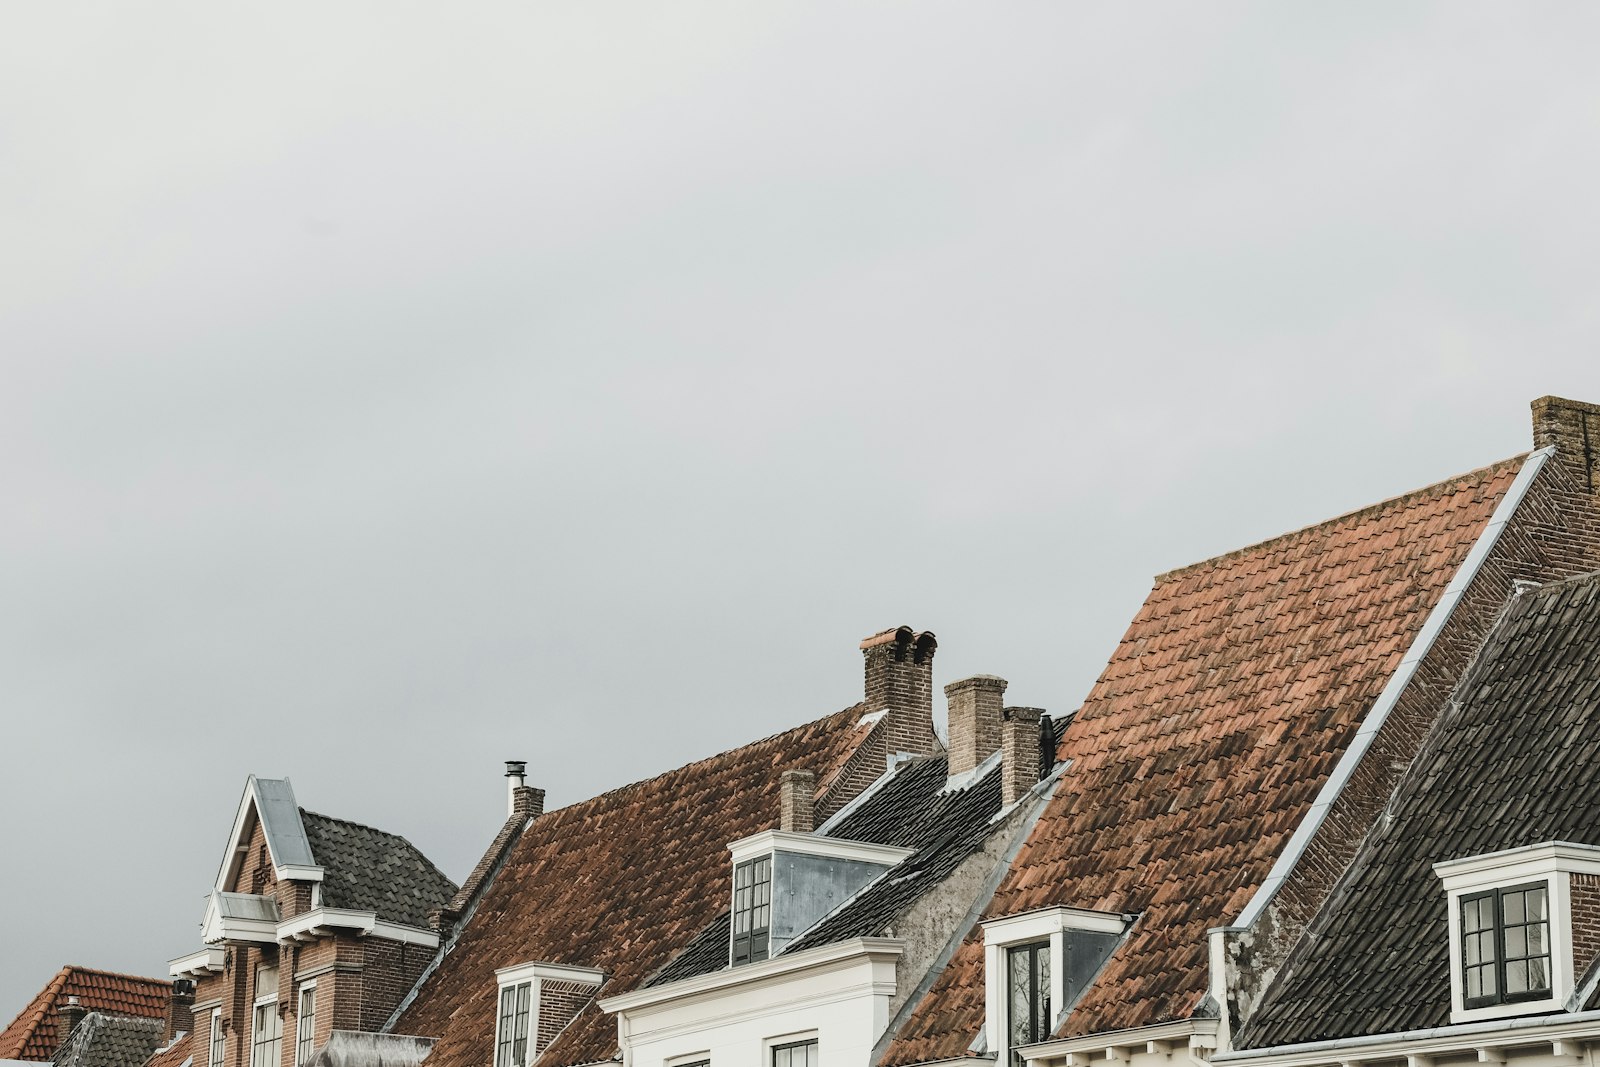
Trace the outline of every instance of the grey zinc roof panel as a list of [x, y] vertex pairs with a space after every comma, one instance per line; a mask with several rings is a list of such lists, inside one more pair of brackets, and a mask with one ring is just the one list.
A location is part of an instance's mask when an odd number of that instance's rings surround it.
[[458, 888], [406, 839], [364, 825], [303, 810], [299, 814], [316, 864], [323, 868], [322, 901], [326, 907], [375, 912], [381, 919], [419, 928], [427, 928], [430, 913], [450, 900]]
[[56, 1054], [55, 1067], [141, 1067], [161, 1044], [165, 1029], [165, 1020], [93, 1012], [87, 1015], [74, 1030], [66, 1045]]
[[[1595, 712], [1600, 686], [1600, 574], [1591, 574], [1524, 593], [1513, 599], [1455, 694], [1453, 706], [1438, 720], [1389, 806], [1238, 1038], [1239, 1047], [1266, 1047], [1447, 1025], [1450, 1011], [1446, 898], [1433, 863], [1555, 840], [1600, 846], [1600, 715]], [[1574, 961], [1581, 973], [1594, 961]]]
[[273, 862], [280, 866], [311, 866], [315, 864], [311, 847], [300, 819], [300, 812], [288, 779], [253, 778], [253, 785], [257, 811]]

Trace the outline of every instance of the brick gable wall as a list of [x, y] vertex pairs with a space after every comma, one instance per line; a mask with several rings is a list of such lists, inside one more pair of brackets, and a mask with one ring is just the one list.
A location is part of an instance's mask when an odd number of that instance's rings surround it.
[[1573, 964], [1576, 975], [1582, 976], [1600, 955], [1600, 875], [1573, 874], [1570, 882]]

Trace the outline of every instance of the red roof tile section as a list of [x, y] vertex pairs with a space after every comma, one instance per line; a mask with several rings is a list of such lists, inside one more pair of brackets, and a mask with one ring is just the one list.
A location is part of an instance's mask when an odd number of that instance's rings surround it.
[[180, 1067], [191, 1055], [191, 1034], [185, 1033], [182, 1037], [158, 1049], [143, 1067]]
[[[1068, 1018], [1064, 1034], [1093, 1034], [1190, 1016], [1207, 985], [1206, 929], [1233, 922], [1263, 880], [1520, 469], [1520, 457], [1231, 554], [1160, 576], [1084, 704], [1063, 735], [1059, 756], [1072, 764], [987, 911], [991, 918], [1059, 904], [1139, 915], [1130, 935]], [[981, 935], [968, 939], [892, 1043], [883, 1063], [901, 1065], [966, 1055], [985, 1017]]]
[[169, 981], [107, 972], [69, 965], [56, 974], [51, 981], [0, 1034], [0, 1059], [51, 1061], [58, 1046], [57, 1011], [69, 996], [76, 996], [84, 1009], [119, 1015], [165, 1019], [170, 989]]
[[[497, 969], [534, 961], [597, 968], [606, 974], [601, 997], [638, 987], [726, 908], [729, 892], [729, 842], [777, 825], [780, 775], [786, 769], [834, 767], [872, 731], [857, 730], [862, 704], [804, 726], [538, 817], [515, 845], [503, 869], [483, 892], [475, 913], [391, 1031], [440, 1038], [429, 1057], [429, 1067], [480, 1067], [493, 1059]], [[590, 1001], [540, 1058], [541, 1064], [580, 1064], [611, 1059], [617, 1048], [616, 1022]]]

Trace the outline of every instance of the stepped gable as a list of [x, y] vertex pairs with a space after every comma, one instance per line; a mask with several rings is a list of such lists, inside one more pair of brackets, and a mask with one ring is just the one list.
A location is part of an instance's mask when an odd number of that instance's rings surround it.
[[456, 892], [458, 887], [405, 838], [350, 821], [301, 810], [301, 820], [316, 863], [323, 868], [322, 900], [325, 907], [375, 912], [382, 919], [417, 928], [429, 928], [430, 913], [444, 905]]
[[[1129, 935], [1064, 1023], [1065, 1035], [1111, 1031], [1191, 1016], [1204, 998], [1208, 979], [1206, 930], [1235, 920], [1264, 878], [1523, 465], [1518, 457], [1272, 540], [1160, 576], [1085, 702], [1064, 732], [1057, 756], [1072, 764], [986, 913], [990, 919], [1056, 905], [1138, 914]], [[899, 1066], [968, 1055], [984, 1018], [982, 936], [975, 930], [890, 1045], [882, 1062]]]
[[58, 1047], [57, 1010], [73, 995], [87, 1011], [139, 1017], [165, 1019], [171, 983], [167, 980], [134, 976], [70, 965], [62, 968], [51, 980], [0, 1034], [0, 1059], [47, 1061], [52, 1059]]
[[[838, 767], [841, 747], [852, 748], [872, 733], [856, 728], [867, 707], [858, 704], [826, 718], [537, 817], [515, 845], [502, 870], [480, 895], [475, 911], [414, 997], [388, 1028], [391, 1032], [438, 1037], [428, 1067], [477, 1067], [492, 1060], [496, 1006], [496, 969], [533, 961], [600, 969], [606, 976], [597, 997], [633, 990], [675, 956], [727, 906], [730, 890], [728, 843], [775, 826], [781, 772], [792, 767]], [[541, 1055], [541, 1063], [568, 1065], [609, 1060], [617, 1050], [616, 1023], [591, 1000]]]
[[[1355, 863], [1240, 1036], [1240, 1047], [1259, 1047], [1448, 1025], [1451, 999], [1446, 895], [1432, 864], [1555, 840], [1600, 846], [1600, 717], [1592, 713], [1600, 694], [1600, 574], [1590, 574], [1515, 596], [1448, 711], [1438, 721], [1389, 808], [1389, 817], [1375, 825]], [[1577, 974], [1591, 973], [1597, 960], [1576, 958]]]

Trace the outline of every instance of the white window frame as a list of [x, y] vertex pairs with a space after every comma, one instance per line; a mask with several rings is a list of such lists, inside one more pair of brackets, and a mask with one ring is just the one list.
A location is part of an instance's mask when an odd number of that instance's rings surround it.
[[[1562, 842], [1545, 843], [1433, 864], [1433, 870], [1443, 883], [1447, 899], [1452, 1024], [1562, 1011], [1574, 990], [1570, 877], [1574, 874], [1600, 875], [1600, 847]], [[1464, 1007], [1461, 916], [1461, 898], [1493, 889], [1508, 889], [1529, 883], [1546, 885], [1551, 963], [1551, 991], [1549, 997], [1468, 1008]]]
[[594, 969], [547, 963], [534, 962], [496, 970], [496, 1006], [492, 1066], [503, 1067], [498, 1061], [500, 1039], [502, 993], [507, 989], [526, 984], [530, 986], [526, 1060], [522, 1065], [514, 1064], [507, 1067], [527, 1067], [536, 1060], [542, 1051], [538, 1046], [539, 1019], [542, 981], [554, 981], [599, 986], [604, 980], [604, 973]]
[[210, 1011], [210, 1031], [208, 1035], [208, 1054], [207, 1067], [222, 1067], [226, 1052], [225, 1047], [225, 1036], [222, 1026], [222, 1010], [219, 1006]]
[[[278, 996], [275, 988], [270, 996], [256, 998], [252, 1005], [250, 1040], [250, 1067], [279, 1067], [282, 1060], [282, 1018], [278, 1011]], [[257, 1061], [258, 1050], [257, 1035], [258, 1031], [257, 1022], [261, 1015], [263, 1007], [267, 1009], [267, 1017], [276, 1020], [277, 1035], [269, 1043], [276, 1043], [278, 1047], [278, 1055], [275, 1063], [262, 1063]]]
[[1066, 963], [1066, 934], [1070, 929], [1122, 935], [1131, 921], [1126, 915], [1063, 907], [1052, 907], [1010, 916], [984, 923], [986, 1026], [988, 1049], [996, 1053], [996, 1067], [1009, 1067], [1011, 1060], [1007, 949], [1048, 940], [1050, 947], [1050, 1003], [1052, 1007], [1052, 1032], [1072, 1005], [1065, 1004]]
[[818, 1063], [822, 1063], [820, 1053], [820, 1031], [812, 1030], [770, 1037], [763, 1040], [762, 1058], [760, 1067], [774, 1067], [776, 1050], [787, 1047], [808, 1044], [816, 1045]]
[[[316, 996], [317, 983], [314, 978], [301, 983], [298, 989], [296, 1001], [295, 1050], [295, 1067], [305, 1067], [315, 1052], [315, 1023], [317, 1011]], [[308, 993], [312, 998], [312, 1010], [310, 1017], [312, 1026], [309, 1034], [304, 1033], [306, 1016], [304, 1010]]]

